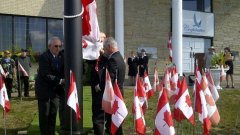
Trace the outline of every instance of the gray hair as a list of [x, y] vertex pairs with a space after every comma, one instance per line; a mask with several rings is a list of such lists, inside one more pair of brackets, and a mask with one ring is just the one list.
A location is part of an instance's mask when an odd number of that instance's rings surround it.
[[113, 37], [109, 37], [105, 39], [103, 45], [105, 47], [110, 46], [116, 49], [118, 48], [118, 46], [116, 41]]
[[60, 41], [62, 40], [58, 37], [54, 36], [55, 37], [51, 37], [48, 41], [48, 45], [52, 45], [52, 43], [56, 40], [60, 40]]

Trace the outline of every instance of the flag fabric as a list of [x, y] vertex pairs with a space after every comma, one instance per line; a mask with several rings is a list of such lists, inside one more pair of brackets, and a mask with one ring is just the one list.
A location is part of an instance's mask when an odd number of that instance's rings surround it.
[[220, 82], [224, 81], [226, 78], [226, 71], [225, 73], [224, 68], [222, 64], [221, 67], [220, 78]]
[[[139, 76], [140, 75], [137, 75], [136, 80], [136, 85], [134, 89], [134, 99], [136, 94], [136, 96], [137, 96], [139, 104], [142, 109], [144, 113], [148, 107], [147, 99], [145, 90], [142, 82]], [[135, 114], [135, 110], [134, 103], [132, 109], [133, 114]]]
[[194, 115], [193, 111], [192, 104], [189, 93], [185, 77], [184, 77], [181, 84], [181, 87], [180, 87], [178, 95], [176, 97], [176, 101], [174, 109], [174, 119], [175, 119], [180, 122], [181, 121], [185, 119], [188, 119], [193, 125], [195, 124], [194, 119]]
[[214, 79], [213, 81], [211, 70], [208, 70], [206, 73], [206, 77], [208, 82], [208, 86], [211, 92], [213, 98], [215, 102], [219, 99], [219, 94], [217, 89], [214, 83]]
[[145, 96], [145, 94], [143, 86], [141, 86], [141, 84], [139, 76], [137, 76], [136, 86], [134, 91], [134, 95], [133, 108], [132, 106], [133, 113], [135, 117], [134, 116], [135, 124], [135, 130], [138, 134], [143, 135], [145, 135], [146, 131], [146, 128], [144, 116], [144, 111], [143, 106], [146, 105]]
[[82, 17], [82, 34], [83, 36], [87, 36], [92, 39], [92, 41], [98, 42], [97, 41], [99, 40], [100, 32], [98, 23], [97, 12], [97, 8], [96, 1], [94, 0], [82, 0], [82, 2], [84, 10]]
[[159, 80], [158, 73], [156, 65], [155, 66], [154, 71], [154, 75], [153, 88], [154, 92], [159, 91], [160, 91], [160, 84]]
[[100, 40], [100, 32], [98, 23], [97, 12], [96, 13], [97, 8], [96, 1], [94, 0], [82, 0], [83, 8], [84, 10], [82, 18], [82, 44], [83, 50], [82, 48], [83, 55], [83, 59], [92, 60], [96, 60], [99, 56], [99, 51], [103, 46], [101, 42], [99, 42]]
[[110, 75], [107, 69], [106, 70], [106, 74], [105, 87], [102, 100], [102, 109], [107, 113], [112, 114], [111, 101], [113, 101], [114, 97], [114, 92], [111, 80]]
[[144, 75], [144, 79], [143, 77], [144, 82], [144, 86], [147, 98], [148, 99], [150, 99], [154, 94], [154, 92], [151, 85], [147, 72], [145, 70]]
[[170, 68], [168, 67], [167, 66], [164, 74], [164, 79], [163, 77], [164, 81], [164, 88], [166, 89], [166, 93], [169, 98], [170, 98], [170, 93], [171, 89], [170, 82], [170, 75], [171, 77], [170, 72]]
[[168, 102], [168, 98], [166, 94], [166, 90], [165, 87], [162, 93], [159, 97], [158, 102], [157, 112], [155, 120], [155, 129], [154, 134], [157, 135], [164, 135], [162, 134], [171, 135], [175, 135], [175, 131], [172, 118], [170, 107]]
[[78, 121], [79, 121], [81, 117], [80, 116], [80, 111], [78, 99], [77, 89], [76, 84], [75, 77], [72, 71], [70, 69], [70, 86], [68, 92], [68, 96], [67, 105], [75, 111], [76, 115], [77, 122]]
[[169, 59], [171, 63], [172, 61], [172, 44], [170, 32], [168, 34], [168, 45], [169, 55]]
[[128, 113], [127, 109], [125, 104], [121, 93], [117, 83], [117, 80], [115, 80], [114, 87], [114, 97], [112, 103], [111, 101], [112, 107], [112, 116], [111, 129], [111, 133], [114, 135], [119, 127], [122, 123], [126, 117]]
[[195, 106], [194, 111], [198, 113], [199, 113], [199, 120], [203, 125], [204, 131], [204, 135], [209, 135], [210, 130], [211, 126], [211, 122], [208, 116], [208, 112], [206, 104], [207, 104], [206, 101], [203, 90], [202, 89], [200, 84], [197, 80], [196, 78], [195, 82], [195, 86], [196, 88], [194, 98], [195, 98], [194, 102], [195, 100]]
[[174, 104], [175, 102], [175, 98], [178, 94], [178, 82], [179, 78], [178, 80], [178, 75], [176, 66], [173, 66], [171, 69], [170, 85], [170, 104]]
[[0, 104], [3, 108], [4, 112], [3, 114], [5, 114], [6, 111], [6, 113], [10, 111], [10, 103], [7, 92], [5, 84], [3, 77], [2, 73], [1, 75], [0, 73]]
[[209, 116], [211, 123], [212, 121], [212, 124], [216, 125], [218, 124], [220, 120], [220, 116], [216, 105], [211, 93], [208, 87], [208, 84], [205, 73], [202, 77], [201, 87], [204, 93], [206, 101], [206, 104], [208, 112], [208, 118]]
[[23, 73], [24, 76], [29, 76], [25, 69], [23, 67], [20, 63], [19, 61], [18, 63], [18, 67], [19, 71]]

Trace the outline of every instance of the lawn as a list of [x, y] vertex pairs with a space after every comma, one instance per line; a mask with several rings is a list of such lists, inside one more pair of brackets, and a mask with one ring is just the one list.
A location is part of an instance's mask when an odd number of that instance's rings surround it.
[[[39, 133], [38, 125], [37, 104], [37, 99], [33, 98], [23, 98], [22, 101], [14, 97], [11, 101], [11, 110], [7, 116], [6, 121], [7, 133], [8, 135], [12, 134], [16, 134], [17, 131], [22, 130], [28, 130], [28, 135], [38, 135]], [[211, 128], [211, 135], [222, 135], [231, 134], [235, 135], [240, 134], [240, 90], [220, 90], [220, 98], [217, 102], [218, 109], [221, 116], [220, 124]], [[131, 113], [131, 109], [133, 98], [133, 87], [126, 87], [125, 90], [125, 100], [129, 113], [123, 125], [124, 133], [127, 134], [134, 134], [133, 117]], [[84, 96], [83, 102], [84, 106], [83, 110], [83, 127], [88, 130], [92, 127], [91, 118], [91, 94], [90, 87], [84, 87]], [[157, 102], [158, 94], [155, 94], [149, 101], [149, 107], [145, 115], [146, 124], [147, 126], [147, 130], [148, 134], [152, 134], [152, 130], [154, 129], [154, 123], [155, 115], [157, 107]], [[181, 123], [175, 122], [176, 134], [202, 134], [201, 126], [198, 121], [196, 127], [191, 126], [186, 120]], [[4, 133], [3, 126], [4, 128], [4, 121], [3, 118], [0, 122], [0, 134]], [[194, 116], [197, 122], [197, 115]], [[57, 124], [59, 126], [59, 120]], [[90, 131], [89, 134], [93, 134]], [[2, 108], [0, 112], [2, 112]]]

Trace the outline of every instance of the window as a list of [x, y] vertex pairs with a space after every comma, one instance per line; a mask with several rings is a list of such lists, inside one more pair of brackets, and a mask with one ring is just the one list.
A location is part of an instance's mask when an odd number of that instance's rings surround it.
[[10, 16], [6, 16], [2, 15], [4, 16], [0, 16], [0, 50], [2, 51], [8, 49], [12, 50], [11, 49], [13, 43], [12, 40], [12, 17]]
[[47, 42], [49, 38], [53, 36], [57, 36], [61, 38], [63, 41], [63, 20], [59, 19], [42, 18], [32, 17], [20, 16], [4, 15], [0, 15], [0, 51], [6, 50], [7, 49], [15, 51], [13, 48], [19, 49], [18, 51], [22, 48], [26, 49], [31, 48], [32, 48], [33, 52], [37, 53], [41, 53], [45, 51], [47, 48]]
[[26, 26], [27, 22], [27, 18], [25, 17], [14, 17], [14, 29], [13, 27], [14, 31], [14, 45], [19, 46], [17, 47], [25, 49], [27, 48], [26, 43], [26, 36], [27, 38], [26, 34], [27, 30]]
[[29, 18], [29, 37], [31, 42], [30, 43], [31, 46], [33, 51], [36, 52], [44, 52], [46, 49], [46, 39], [47, 41], [46, 36], [46, 19], [38, 18]]
[[199, 11], [208, 12], [212, 12], [212, 8], [211, 6], [212, 0], [183, 0], [183, 9], [186, 10]]
[[63, 21], [61, 20], [48, 19], [48, 39], [54, 36], [55, 36], [59, 37], [63, 42]]

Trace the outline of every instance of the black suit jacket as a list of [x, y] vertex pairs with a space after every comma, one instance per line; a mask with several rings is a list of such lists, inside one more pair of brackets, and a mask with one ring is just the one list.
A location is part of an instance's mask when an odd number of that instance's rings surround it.
[[105, 60], [105, 63], [100, 65], [104, 65], [103, 66], [99, 72], [100, 78], [100, 87], [103, 91], [105, 87], [106, 68], [107, 68], [109, 72], [111, 79], [112, 84], [114, 85], [115, 78], [116, 80], [117, 78], [117, 82], [122, 94], [123, 95], [124, 95], [123, 88], [124, 81], [125, 77], [125, 64], [124, 60], [119, 51], [113, 53], [108, 60]]
[[54, 58], [50, 51], [49, 50], [39, 56], [39, 65], [38, 74], [36, 80], [36, 85], [35, 83], [37, 97], [42, 99], [46, 99], [54, 97], [60, 93], [64, 93], [63, 88], [63, 86], [58, 83], [61, 81], [59, 80], [64, 78], [64, 59], [63, 52], [60, 52], [58, 56], [60, 62], [58, 66], [58, 70], [57, 71], [56, 64], [55, 62], [54, 64]]

